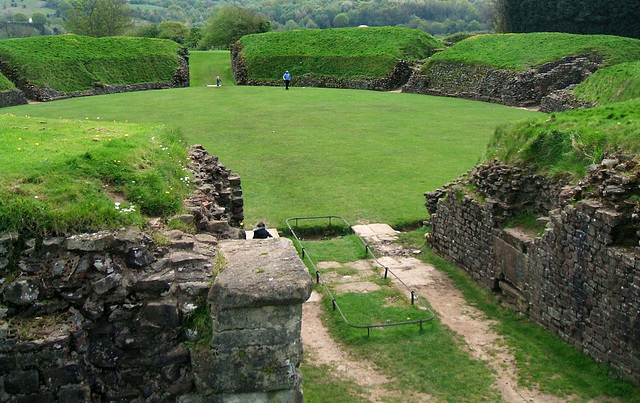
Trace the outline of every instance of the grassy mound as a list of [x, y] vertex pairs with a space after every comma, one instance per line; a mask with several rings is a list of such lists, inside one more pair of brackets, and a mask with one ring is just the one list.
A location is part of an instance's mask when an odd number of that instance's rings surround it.
[[503, 162], [535, 166], [542, 172], [553, 174], [571, 174], [582, 178], [588, 165], [601, 162], [606, 153], [621, 151], [636, 154], [640, 153], [640, 99], [593, 108], [559, 113], [500, 127], [496, 131], [488, 147], [486, 159], [498, 158]]
[[604, 60], [606, 65], [613, 65], [624, 62], [640, 60], [640, 40], [607, 35], [583, 35], [559, 33], [527, 33], [525, 34], [503, 34], [474, 36], [458, 43], [444, 51], [434, 55], [428, 64], [441, 62], [452, 63], [482, 65], [517, 71], [522, 71], [540, 66], [546, 63], [557, 61], [566, 56], [587, 55], [595, 54]]
[[15, 85], [3, 75], [0, 72], [0, 92], [6, 91], [8, 90], [15, 89]]
[[27, 116], [1, 115], [0, 129], [2, 133], [0, 169], [3, 173], [0, 179], [0, 233], [9, 231], [29, 236], [102, 229], [114, 229], [126, 225], [140, 225], [145, 222], [144, 215], [170, 215], [181, 210], [182, 201], [188, 190], [188, 181], [181, 164], [186, 164], [187, 154], [185, 144], [179, 135], [167, 129], [144, 125], [75, 121], [63, 119], [34, 119]]
[[640, 97], [640, 62], [627, 62], [601, 69], [596, 72], [575, 88], [574, 94], [579, 98], [594, 102], [602, 105], [617, 102], [627, 101], [636, 98]]
[[42, 87], [46, 85], [55, 90], [63, 92], [71, 92], [91, 89], [92, 83], [113, 84], [128, 84], [171, 81], [175, 70], [179, 67], [178, 52], [180, 45], [172, 41], [146, 38], [120, 37], [96, 38], [72, 35], [42, 36], [28, 38], [1, 40], [0, 45], [0, 57], [19, 79]]
[[355, 77], [385, 77], [399, 59], [410, 60], [426, 59], [435, 49], [442, 47], [441, 43], [425, 32], [413, 29], [392, 27], [369, 27], [367, 28], [350, 28], [275, 32], [245, 36], [240, 40], [249, 73], [249, 78], [266, 79], [280, 79], [284, 70], [289, 70], [294, 77], [310, 73], [316, 75], [348, 78]]

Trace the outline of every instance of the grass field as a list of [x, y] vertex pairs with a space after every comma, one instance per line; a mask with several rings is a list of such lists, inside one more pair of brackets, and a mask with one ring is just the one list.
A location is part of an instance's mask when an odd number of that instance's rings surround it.
[[[384, 222], [398, 226], [427, 219], [423, 193], [436, 188], [459, 176], [479, 161], [497, 124], [536, 116], [534, 112], [474, 101], [409, 94], [311, 88], [243, 87], [233, 86], [228, 52], [193, 52], [191, 56], [192, 86], [188, 88], [98, 96], [6, 108], [5, 113], [56, 118], [162, 124], [179, 129], [190, 144], [200, 143], [242, 178], [247, 227], [263, 218], [271, 226], [284, 228], [286, 219], [293, 216], [333, 214], [341, 215], [351, 222]], [[217, 74], [223, 79], [223, 87], [205, 87], [214, 81]]]
[[[71, 99], [2, 109], [2, 113], [20, 115], [10, 127], [16, 136], [21, 131], [60, 140], [60, 124], [66, 124], [70, 133], [85, 128], [102, 126], [115, 130], [131, 127], [148, 128], [147, 124], [179, 129], [188, 143], [200, 143], [242, 178], [248, 227], [264, 217], [271, 226], [284, 227], [284, 220], [290, 216], [340, 214], [351, 222], [384, 222], [397, 226], [426, 219], [423, 194], [455, 178], [479, 161], [497, 124], [540, 115], [519, 109], [452, 98], [437, 98], [422, 95], [308, 88], [236, 87], [231, 79], [227, 52], [194, 52], [191, 57], [192, 88], [186, 88]], [[336, 338], [357, 357], [366, 356], [397, 380], [390, 388], [415, 390], [431, 394], [439, 401], [485, 402], [498, 400], [483, 362], [470, 360], [454, 334], [434, 320], [425, 333], [404, 327], [377, 333], [369, 339], [342, 327], [334, 317], [327, 320]], [[638, 388], [611, 378], [607, 371], [531, 323], [499, 309], [488, 293], [478, 287], [461, 271], [424, 249], [424, 229], [403, 235], [408, 248], [425, 250], [418, 257], [446, 272], [474, 305], [499, 322], [496, 327], [514, 349], [524, 385], [538, 385], [542, 391], [573, 397], [578, 401], [639, 401]], [[353, 395], [360, 387], [335, 377], [327, 367], [317, 368], [303, 363], [305, 398], [308, 402], [362, 401]], [[367, 315], [377, 315], [374, 303], [386, 296], [366, 295], [347, 302]], [[8, 142], [1, 155], [9, 162], [19, 144]], [[68, 149], [96, 148], [98, 143], [87, 137], [86, 146], [79, 142]], [[218, 74], [224, 79], [222, 88], [206, 87]], [[340, 254], [348, 261], [361, 252], [347, 248]], [[38, 150], [35, 166], [47, 161], [46, 150]], [[123, 144], [132, 131], [117, 134]], [[55, 148], [54, 140], [40, 145]], [[22, 129], [31, 124], [35, 130]]]
[[532, 112], [492, 104], [448, 98], [429, 97], [421, 95], [307, 88], [241, 87], [224, 85], [220, 88], [198, 87], [72, 99], [26, 106], [7, 108], [7, 112], [50, 118], [97, 119], [162, 124], [180, 128], [189, 143], [200, 143], [242, 178], [247, 226], [265, 218], [269, 225], [282, 228], [287, 217], [329, 214], [343, 215], [351, 222], [382, 222], [398, 225], [424, 220], [427, 216], [423, 193], [441, 186], [471, 168], [480, 158], [496, 124], [532, 116]]

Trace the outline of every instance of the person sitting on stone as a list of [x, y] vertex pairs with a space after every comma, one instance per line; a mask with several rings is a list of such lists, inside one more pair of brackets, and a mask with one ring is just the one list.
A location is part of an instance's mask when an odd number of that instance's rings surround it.
[[260, 221], [257, 225], [257, 228], [253, 230], [253, 238], [256, 239], [265, 239], [273, 236], [269, 232], [266, 228], [266, 224], [264, 221]]

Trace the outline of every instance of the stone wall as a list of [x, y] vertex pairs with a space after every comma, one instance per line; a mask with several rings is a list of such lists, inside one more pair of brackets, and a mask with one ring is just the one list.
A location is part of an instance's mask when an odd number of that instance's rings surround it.
[[[309, 298], [313, 285], [312, 279], [291, 241], [284, 238], [272, 238], [267, 240], [231, 241], [221, 244], [222, 253], [229, 262], [225, 269], [217, 278], [209, 294], [212, 310], [213, 325], [212, 350], [199, 350], [194, 353], [194, 371], [197, 390], [203, 401], [211, 401], [212, 395], [224, 400], [255, 402], [302, 402], [302, 377], [299, 367], [303, 357], [301, 334], [302, 303]], [[184, 401], [192, 401], [188, 396]]]
[[[526, 169], [506, 166], [496, 162], [478, 166], [466, 176], [440, 190], [426, 193], [432, 231], [426, 240], [436, 252], [463, 268], [484, 287], [493, 291], [505, 302], [600, 362], [610, 364], [622, 376], [640, 385], [640, 249], [638, 245], [640, 230], [639, 179], [640, 165], [633, 159], [620, 156], [590, 167], [587, 177], [575, 186], [542, 177]], [[534, 212], [546, 226], [541, 235], [519, 228], [504, 228], [506, 221], [526, 212]]]
[[15, 89], [13, 90], [9, 90], [0, 92], [0, 108], [5, 107], [27, 104], [27, 100], [23, 92]]
[[[412, 64], [404, 60], [399, 60], [386, 77], [374, 78], [358, 77], [360, 78], [345, 78], [330, 76], [323, 76], [311, 74], [306, 74], [302, 76], [293, 76], [291, 80], [291, 85], [298, 87], [311, 87], [387, 91], [393, 90], [402, 86], [407, 82], [413, 73]], [[238, 85], [273, 86], [284, 86], [282, 79], [257, 79], [249, 78], [249, 74], [240, 43], [237, 43], [231, 46], [231, 57], [232, 71]]]
[[525, 107], [539, 105], [544, 97], [558, 90], [564, 89], [570, 85], [579, 83], [599, 68], [599, 60], [595, 60], [590, 56], [564, 57], [561, 61], [546, 64], [537, 68], [521, 72], [497, 69], [487, 66], [446, 63], [432, 63], [423, 72], [416, 72], [403, 88], [403, 92], [417, 93], [440, 96], [458, 97], [513, 106]]
[[[242, 216], [240, 179], [198, 145], [190, 150], [190, 163], [198, 189], [185, 204], [190, 213], [177, 217], [200, 230], [196, 235], [165, 229], [154, 220], [148, 233], [135, 228], [39, 239], [23, 239], [17, 234], [0, 234], [0, 402], [79, 402], [96, 401], [159, 402], [238, 401], [237, 396], [286, 397], [281, 401], [301, 401], [299, 362], [301, 358], [300, 330], [301, 304], [311, 291], [312, 281], [290, 241], [284, 240], [248, 241], [231, 242], [228, 238], [241, 239], [242, 231], [235, 224]], [[206, 338], [194, 323], [196, 312], [206, 321], [212, 311], [213, 340]]]

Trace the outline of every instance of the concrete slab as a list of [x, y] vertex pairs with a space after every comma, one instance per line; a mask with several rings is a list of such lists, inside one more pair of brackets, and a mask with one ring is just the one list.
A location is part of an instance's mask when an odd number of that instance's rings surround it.
[[356, 225], [351, 227], [358, 235], [367, 240], [372, 242], [385, 241], [393, 241], [397, 239], [397, 232], [391, 227], [387, 224], [367, 224], [363, 225]]

